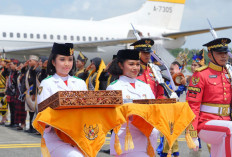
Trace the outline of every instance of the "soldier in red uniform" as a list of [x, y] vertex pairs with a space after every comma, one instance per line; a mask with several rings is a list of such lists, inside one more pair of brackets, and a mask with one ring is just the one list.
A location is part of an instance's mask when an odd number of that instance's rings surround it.
[[155, 77], [151, 69], [148, 64], [151, 58], [151, 53], [153, 53], [152, 49], [151, 48], [153, 44], [154, 46], [154, 41], [151, 39], [150, 39], [146, 38], [148, 39], [143, 39], [139, 40], [132, 44], [130, 45], [135, 47], [133, 48], [139, 51], [140, 51], [140, 56], [141, 66], [143, 69], [143, 73], [139, 76], [136, 78], [146, 83], [147, 84], [149, 84], [152, 90], [152, 91], [156, 98], [165, 98], [164, 95], [164, 90], [162, 86], [157, 82]]
[[[232, 41], [227, 38], [219, 38], [202, 45], [207, 46], [208, 50], [208, 56], [210, 61], [209, 65], [198, 68], [191, 78], [190, 83], [188, 88], [187, 97], [188, 102], [196, 117], [192, 124], [190, 131], [194, 142], [198, 146], [197, 136], [198, 137], [205, 142], [211, 144], [211, 157], [231, 157], [232, 153], [231, 149], [232, 145], [231, 135], [232, 129], [232, 124], [230, 116], [231, 92], [231, 72], [226, 68], [226, 64], [228, 60], [228, 44]], [[196, 146], [195, 150], [199, 149]]]

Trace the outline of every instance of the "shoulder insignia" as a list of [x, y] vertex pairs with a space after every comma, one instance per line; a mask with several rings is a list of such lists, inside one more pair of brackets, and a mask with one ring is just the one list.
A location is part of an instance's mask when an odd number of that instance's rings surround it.
[[38, 89], [38, 94], [40, 95], [43, 89], [43, 87], [41, 85]]
[[116, 80], [111, 83], [109, 84], [111, 85], [115, 84], [118, 80]]
[[73, 75], [74, 78], [82, 80], [81, 78], [74, 76]]
[[139, 79], [136, 79], [139, 81], [146, 84], [146, 83]]
[[208, 66], [206, 65], [203, 66], [196, 69], [196, 72], [199, 72], [204, 70], [208, 68]]
[[48, 79], [52, 77], [52, 75], [49, 76], [44, 79]]

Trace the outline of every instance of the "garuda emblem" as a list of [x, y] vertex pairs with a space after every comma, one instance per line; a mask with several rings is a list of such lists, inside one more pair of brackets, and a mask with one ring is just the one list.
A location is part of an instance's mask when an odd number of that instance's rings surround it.
[[174, 122], [171, 122], [169, 121], [170, 134], [172, 135], [174, 130]]
[[98, 137], [99, 128], [97, 124], [96, 125], [94, 128], [93, 125], [89, 125], [89, 127], [86, 126], [86, 123], [84, 126], [85, 137], [90, 140], [93, 140]]
[[223, 46], [225, 46], [227, 42], [227, 39], [222, 39], [221, 43], [222, 43]]
[[192, 83], [193, 85], [197, 85], [200, 80], [200, 78], [198, 77], [192, 77]]
[[74, 49], [72, 48], [70, 48], [70, 56], [74, 54]]
[[147, 44], [150, 44], [151, 41], [149, 40], [145, 40], [146, 45]]

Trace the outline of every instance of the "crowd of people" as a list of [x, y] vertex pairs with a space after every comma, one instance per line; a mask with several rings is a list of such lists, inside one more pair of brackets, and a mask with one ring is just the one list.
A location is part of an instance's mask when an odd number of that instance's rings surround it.
[[[38, 112], [38, 104], [58, 91], [63, 91], [68, 90], [72, 91], [103, 90], [121, 90], [124, 103], [127, 103], [134, 99], [165, 99], [169, 98], [167, 91], [159, 83], [150, 64], [151, 63], [156, 65], [162, 69], [162, 66], [152, 57], [154, 40], [146, 38], [133, 43], [134, 49], [127, 49], [119, 50], [107, 66], [102, 59], [98, 57], [90, 59], [90, 65], [86, 66], [88, 59], [81, 51], [75, 60], [74, 53], [73, 44], [69, 43], [62, 44], [54, 43], [51, 53], [49, 57], [30, 55], [29, 60], [22, 63], [15, 59], [1, 59], [0, 91], [1, 105], [0, 112], [2, 116], [1, 125], [8, 127], [17, 127], [17, 130], [24, 130], [31, 133], [36, 133], [32, 123]], [[171, 63], [170, 70], [170, 75], [172, 76], [177, 88], [175, 91], [178, 97], [185, 92], [190, 107], [196, 116], [190, 128], [190, 132], [193, 142], [196, 144], [195, 151], [202, 147], [199, 144], [201, 139], [212, 147], [211, 152], [212, 157], [220, 156], [227, 157], [231, 155], [231, 147], [230, 142], [231, 136], [230, 115], [231, 93], [231, 69], [227, 65], [230, 39], [226, 38], [218, 38], [204, 45], [208, 48], [209, 66], [206, 65], [204, 57], [204, 51], [202, 50], [192, 56], [192, 61], [191, 70], [194, 76], [184, 76], [182, 73], [187, 62], [186, 55], [181, 56]], [[50, 153], [50, 156], [75, 157], [84, 156], [83, 152], [69, 143], [62, 141], [52, 126], [47, 125], [42, 136]], [[129, 124], [122, 125], [118, 133], [119, 142], [123, 145], [125, 141], [126, 127], [129, 127], [133, 138], [134, 146], [133, 151], [123, 151], [119, 156], [147, 157], [147, 144], [149, 139], [137, 128], [129, 120]], [[162, 157], [167, 156], [170, 149], [167, 142], [161, 133], [160, 135], [161, 143], [157, 147], [157, 139], [160, 132], [154, 127], [149, 138], [154, 139], [151, 144], [154, 150]], [[113, 131], [111, 138], [110, 151], [111, 155], [118, 156], [113, 145], [116, 137]], [[178, 140], [174, 142], [172, 153], [175, 157], [179, 156]], [[165, 83], [172, 91], [171, 79], [164, 76]], [[30, 123], [30, 128], [26, 130], [26, 116], [29, 115]], [[10, 114], [10, 124], [6, 125], [8, 111]], [[42, 152], [45, 157], [47, 155]]]

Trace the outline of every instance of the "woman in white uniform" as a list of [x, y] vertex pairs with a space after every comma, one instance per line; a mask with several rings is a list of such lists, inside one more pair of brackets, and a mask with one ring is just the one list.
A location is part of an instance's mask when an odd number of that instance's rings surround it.
[[[108, 86], [106, 90], [122, 90], [122, 92], [124, 103], [130, 102], [134, 99], [154, 99], [155, 97], [149, 85], [141, 81], [136, 79], [140, 71], [139, 51], [126, 49], [127, 50], [119, 50], [117, 54], [117, 58], [112, 64], [109, 72], [113, 75], [120, 75], [119, 79], [113, 82]], [[127, 156], [128, 157], [148, 157], [147, 152], [147, 138], [141, 131], [131, 124], [132, 117], [130, 117], [129, 124], [129, 129], [132, 136], [133, 141], [134, 145], [134, 149], [128, 151], [122, 150], [121, 157]], [[124, 147], [125, 138], [126, 132], [126, 125], [128, 124], [123, 124], [118, 134], [119, 140], [123, 149]], [[154, 128], [149, 137], [152, 145], [153, 149], [156, 150], [157, 142], [157, 137], [159, 133], [158, 130]], [[110, 155], [118, 156], [114, 148], [115, 134], [113, 133], [111, 137], [110, 146]]]
[[[38, 104], [52, 95], [58, 91], [83, 91], [88, 90], [84, 81], [78, 78], [73, 76], [75, 69], [75, 60], [73, 54], [74, 50], [73, 48], [73, 44], [69, 43], [62, 44], [54, 43], [51, 54], [50, 54], [48, 62], [47, 71], [50, 76], [43, 80], [40, 85], [38, 93], [37, 102]], [[78, 149], [79, 148], [74, 147], [69, 144], [62, 141], [57, 135], [54, 130], [51, 126], [46, 126], [43, 136], [45, 140], [46, 145], [50, 153], [51, 157], [85, 157]]]

